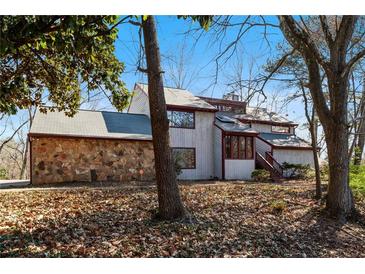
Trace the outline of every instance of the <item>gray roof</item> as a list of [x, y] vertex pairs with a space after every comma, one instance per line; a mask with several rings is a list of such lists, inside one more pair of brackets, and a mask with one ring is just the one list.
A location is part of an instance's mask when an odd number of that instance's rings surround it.
[[223, 131], [228, 132], [247, 133], [259, 133], [251, 128], [250, 125], [242, 123], [237, 120], [230, 117], [225, 116], [221, 114], [220, 115], [216, 115], [215, 124], [223, 130]]
[[85, 137], [104, 138], [127, 139], [131, 139], [152, 140], [150, 117], [140, 114], [132, 114], [104, 111], [99, 111], [79, 110], [72, 118], [67, 116], [62, 112], [57, 111], [53, 112], [48, 111], [46, 114], [37, 111], [32, 126], [30, 130], [30, 134], [42, 134], [49, 135], [70, 136]]
[[[214, 111], [217, 109], [216, 108], [200, 98], [195, 96], [190, 92], [184, 89], [179, 89], [168, 87], [164, 87], [165, 98], [166, 102], [167, 105], [171, 105], [187, 107], [194, 108], [205, 109]], [[136, 86], [140, 87], [140, 89], [148, 95], [148, 85], [146, 84], [137, 83]]]
[[297, 125], [293, 122], [278, 114], [274, 112], [270, 112], [265, 108], [255, 107], [251, 107], [247, 106], [246, 109], [246, 113], [244, 114], [239, 114], [231, 112], [226, 114], [227, 115], [240, 119], [251, 120], [255, 120], [269, 122], [281, 123]]
[[281, 146], [286, 147], [284, 146], [295, 147], [300, 147], [311, 148], [311, 146], [309, 143], [295, 135], [289, 134], [285, 134], [265, 133], [260, 133], [259, 136], [260, 137], [267, 141], [275, 146]]

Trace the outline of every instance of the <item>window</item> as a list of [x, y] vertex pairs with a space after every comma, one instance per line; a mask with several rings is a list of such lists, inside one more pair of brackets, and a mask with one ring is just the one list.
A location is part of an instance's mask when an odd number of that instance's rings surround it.
[[178, 111], [172, 110], [174, 111], [168, 111], [167, 113], [170, 127], [183, 128], [195, 128], [195, 117], [194, 112]]
[[272, 126], [271, 132], [272, 130], [272, 132], [285, 133], [290, 133], [290, 128], [287, 126]]
[[175, 160], [179, 165], [182, 169], [195, 169], [195, 148], [172, 148], [172, 153]]
[[228, 159], [253, 159], [253, 137], [249, 137], [232, 135], [227, 135], [224, 140], [225, 144], [225, 158]]

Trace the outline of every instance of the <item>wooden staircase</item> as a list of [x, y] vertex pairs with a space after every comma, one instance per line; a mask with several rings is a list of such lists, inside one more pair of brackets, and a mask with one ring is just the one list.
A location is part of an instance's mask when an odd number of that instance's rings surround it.
[[276, 182], [282, 182], [280, 181], [284, 178], [283, 175], [283, 167], [275, 160], [271, 154], [272, 153], [267, 152], [265, 153], [265, 157], [261, 154], [257, 152], [256, 153], [256, 164], [260, 167], [270, 172], [271, 178]]

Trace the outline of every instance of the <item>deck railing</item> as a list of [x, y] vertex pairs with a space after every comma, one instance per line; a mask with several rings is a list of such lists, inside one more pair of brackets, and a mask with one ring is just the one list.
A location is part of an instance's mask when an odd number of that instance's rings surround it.
[[272, 166], [275, 171], [281, 176], [283, 176], [283, 168], [281, 164], [277, 162], [270, 152], [266, 152], [265, 155], [266, 159]]

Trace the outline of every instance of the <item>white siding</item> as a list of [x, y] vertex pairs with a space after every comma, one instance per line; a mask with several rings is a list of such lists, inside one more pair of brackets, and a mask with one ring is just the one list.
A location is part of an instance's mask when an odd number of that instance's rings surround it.
[[[257, 130], [259, 132], [273, 133], [272, 132], [272, 127], [271, 125], [263, 124], [252, 123], [251, 125], [252, 129]], [[290, 126], [292, 127], [289, 127], [290, 131], [290, 134], [294, 134], [294, 127]]]
[[239, 180], [241, 179], [246, 180], [250, 180], [252, 171], [255, 169], [255, 161], [254, 159], [252, 160], [225, 160], [225, 179], [230, 180]]
[[192, 147], [196, 148], [196, 169], [183, 169], [178, 178], [181, 179], [194, 179], [198, 180], [203, 179], [210, 179], [214, 177], [214, 163], [213, 140], [213, 132], [214, 112], [203, 112], [195, 111], [195, 129], [174, 128], [170, 128], [170, 135], [171, 147]]
[[282, 163], [286, 162], [294, 164], [308, 164], [312, 167], [314, 167], [313, 154], [314, 153], [310, 150], [303, 150], [283, 149], [275, 149], [274, 147], [273, 154], [274, 158], [280, 163], [282, 164]]
[[267, 152], [271, 152], [271, 146], [265, 142], [258, 138], [256, 138], [256, 151], [261, 154], [261, 155], [265, 157], [265, 153]]
[[144, 114], [150, 117], [149, 104], [148, 97], [144, 92], [139, 89], [136, 89], [132, 92], [134, 92], [129, 108], [129, 113], [133, 113]]
[[270, 134], [271, 130], [271, 125], [262, 124], [252, 123], [251, 125], [252, 129], [253, 129], [259, 132], [269, 132]]
[[215, 173], [214, 174], [216, 178], [222, 179], [222, 130], [215, 126], [214, 127], [214, 133], [213, 131], [214, 137], [214, 149], [213, 147], [214, 153], [214, 169]]

